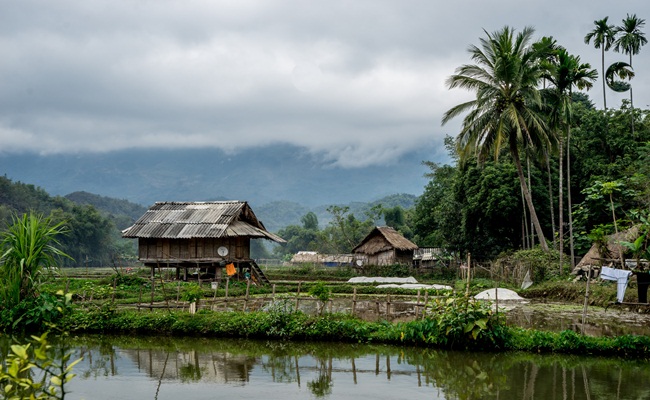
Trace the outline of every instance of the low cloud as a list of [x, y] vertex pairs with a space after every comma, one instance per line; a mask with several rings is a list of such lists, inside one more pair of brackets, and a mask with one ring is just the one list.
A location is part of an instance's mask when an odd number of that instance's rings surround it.
[[[581, 42], [594, 19], [610, 15], [614, 24], [622, 17], [617, 10], [582, 1], [567, 6], [586, 10], [579, 16], [557, 9], [558, 1], [535, 5], [508, 2], [489, 9], [476, 0], [442, 6], [428, 1], [397, 3], [391, 1], [306, 3], [301, 1], [119, 2], [97, 0], [44, 2], [26, 0], [7, 6], [0, 18], [0, 153], [31, 152], [46, 154], [113, 151], [132, 148], [170, 148], [213, 147], [230, 151], [279, 143], [295, 144], [322, 158], [324, 164], [345, 168], [390, 164], [411, 151], [442, 141], [443, 136], [457, 132], [460, 120], [441, 128], [440, 121], [445, 110], [469, 97], [467, 93], [447, 90], [443, 82], [458, 66], [469, 61], [465, 48], [483, 36], [483, 28], [492, 32], [508, 24], [520, 29], [527, 25], [537, 26], [539, 36], [550, 35], [596, 67], [599, 53]], [[644, 18], [650, 6], [637, 2], [635, 12]], [[639, 105], [647, 103], [643, 89], [634, 92]], [[634, 65], [644, 65], [645, 48]], [[639, 77], [635, 85], [647, 82], [648, 77]], [[518, 15], [517, 21], [509, 21], [507, 15]], [[512, 13], [501, 12], [510, 6]]]

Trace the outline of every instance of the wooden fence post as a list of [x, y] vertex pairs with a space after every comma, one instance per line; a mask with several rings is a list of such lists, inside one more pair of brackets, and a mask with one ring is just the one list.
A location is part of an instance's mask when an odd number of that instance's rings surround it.
[[296, 299], [295, 310], [298, 311], [299, 309], [299, 305], [301, 289], [301, 281], [299, 281], [298, 284], [297, 294]]
[[426, 306], [428, 302], [428, 290], [425, 290], [424, 299], [424, 304], [422, 312], [422, 318], [424, 318], [426, 313]]
[[389, 319], [391, 314], [391, 299], [390, 294], [387, 295], [386, 308], [386, 313], [387, 319]]
[[245, 297], [243, 310], [244, 312], [247, 311], [247, 304], [249, 300], [250, 278], [249, 280], [247, 280], [246, 292]]
[[137, 308], [139, 312], [141, 308], [142, 294], [144, 285], [142, 285], [140, 286], [138, 302], [138, 306]]
[[229, 283], [229, 278], [226, 278], [225, 298], [225, 301], [224, 306], [226, 311], [227, 311], [228, 305], [228, 301]]
[[117, 278], [114, 278], [113, 283], [113, 288], [111, 300], [111, 303], [114, 303], [115, 299], [116, 288], [116, 284]]

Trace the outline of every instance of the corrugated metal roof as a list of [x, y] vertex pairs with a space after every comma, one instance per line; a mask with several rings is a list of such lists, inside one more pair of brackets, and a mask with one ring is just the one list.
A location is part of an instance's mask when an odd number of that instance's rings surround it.
[[227, 201], [223, 202], [157, 202], [146, 211], [133, 225], [122, 232], [122, 236], [126, 238], [166, 238], [171, 239], [214, 238], [244, 236], [254, 238], [264, 238], [279, 242], [285, 242], [282, 238], [267, 231], [254, 214], [246, 202], [236, 201]]

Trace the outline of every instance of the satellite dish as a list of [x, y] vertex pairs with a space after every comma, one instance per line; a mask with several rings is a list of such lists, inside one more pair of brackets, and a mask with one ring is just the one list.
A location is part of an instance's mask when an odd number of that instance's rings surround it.
[[222, 258], [223, 257], [227, 256], [229, 252], [228, 248], [224, 246], [220, 246], [217, 250], [218, 256], [219, 254]]
[[363, 265], [363, 261], [361, 259], [357, 259], [359, 260], [356, 260], [356, 265], [360, 267]]

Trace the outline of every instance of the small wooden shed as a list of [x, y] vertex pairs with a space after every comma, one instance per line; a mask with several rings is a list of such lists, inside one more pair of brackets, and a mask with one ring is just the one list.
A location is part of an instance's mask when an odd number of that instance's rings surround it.
[[357, 260], [362, 260], [363, 264], [372, 265], [380, 265], [403, 264], [412, 265], [415, 250], [419, 247], [407, 239], [391, 227], [385, 226], [380, 227], [376, 227], [352, 250]]
[[188, 277], [188, 268], [199, 268], [199, 277], [202, 272], [217, 279], [222, 277], [222, 270], [229, 264], [233, 264], [239, 273], [249, 267], [253, 276], [263, 283], [268, 281], [261, 270], [250, 256], [250, 240], [256, 238], [266, 239], [281, 243], [285, 242], [282, 238], [267, 231], [261, 221], [258, 220], [247, 202], [237, 201], [221, 201], [217, 202], [158, 202], [153, 205], [133, 225], [122, 232], [122, 237], [138, 239], [138, 258], [144, 265], [152, 268], [152, 274], [156, 267], [176, 268], [177, 279], [182, 269], [185, 281]]

